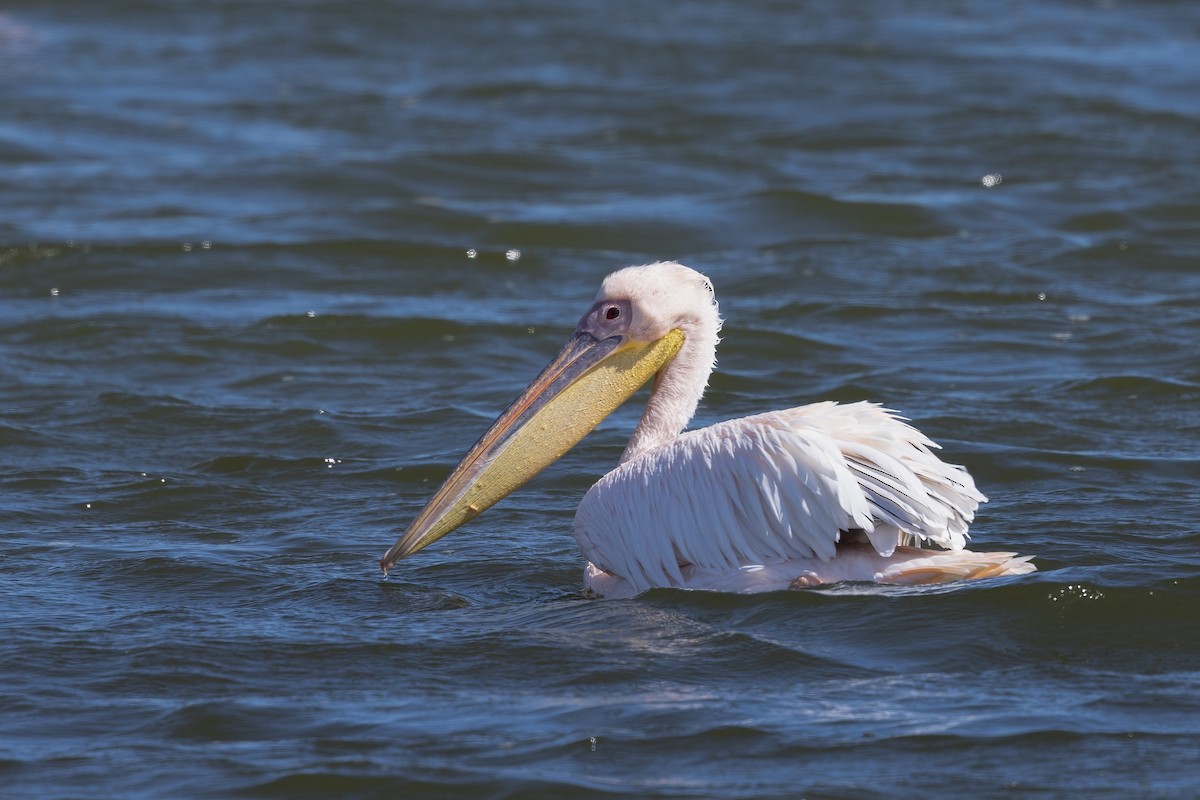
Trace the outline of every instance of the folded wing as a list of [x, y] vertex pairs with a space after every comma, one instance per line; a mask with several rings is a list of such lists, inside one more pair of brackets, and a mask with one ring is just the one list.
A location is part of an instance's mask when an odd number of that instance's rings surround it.
[[656, 586], [684, 585], [680, 565], [732, 569], [751, 564], [779, 563], [798, 558], [832, 559], [841, 540], [865, 535], [880, 555], [890, 555], [898, 545], [913, 540], [955, 550], [965, 547], [967, 528], [979, 503], [986, 501], [965, 469], [942, 462], [931, 451], [938, 446], [890, 411], [868, 402], [843, 405], [827, 402], [733, 420], [684, 434], [669, 443], [620, 465], [591, 488], [578, 508], [574, 530], [586, 557], [597, 567], [625, 578], [639, 591]]

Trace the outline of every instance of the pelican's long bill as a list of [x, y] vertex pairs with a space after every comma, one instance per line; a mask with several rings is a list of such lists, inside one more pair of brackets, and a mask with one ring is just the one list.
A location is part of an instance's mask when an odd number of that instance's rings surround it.
[[653, 342], [640, 342], [623, 335], [598, 338], [580, 327], [556, 357], [487, 430], [465, 456], [396, 543], [382, 556], [381, 567], [385, 573], [403, 558], [427, 546], [477, 516], [557, 460], [672, 359], [682, 346], [684, 335], [677, 328]]

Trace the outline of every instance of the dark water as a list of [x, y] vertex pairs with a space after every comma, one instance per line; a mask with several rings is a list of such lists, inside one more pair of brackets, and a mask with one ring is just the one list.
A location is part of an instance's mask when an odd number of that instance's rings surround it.
[[[0, 793], [29, 797], [833, 798], [1196, 797], [1200, 794], [1200, 12], [1195, 2], [703, 3], [17, 2], [0, 11]], [[557, 348], [609, 269], [676, 257], [712, 276], [727, 319], [720, 366], [698, 423], [821, 399], [873, 399], [901, 409], [971, 469], [990, 498], [973, 530], [977, 546], [1036, 554], [1041, 572], [1025, 578], [922, 591], [853, 586], [753, 597], [658, 591], [620, 603], [585, 600], [569, 519], [583, 490], [615, 462], [638, 409], [625, 409], [520, 494], [381, 580], [376, 561], [465, 447]]]

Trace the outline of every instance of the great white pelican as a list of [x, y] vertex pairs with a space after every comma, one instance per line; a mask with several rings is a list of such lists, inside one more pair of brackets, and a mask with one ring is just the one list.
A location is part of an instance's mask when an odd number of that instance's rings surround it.
[[599, 596], [626, 597], [657, 586], [747, 592], [805, 587], [840, 581], [916, 584], [1027, 573], [1035, 569], [1028, 558], [1005, 552], [978, 553], [966, 550], [967, 529], [983, 497], [965, 468], [944, 463], [931, 451], [938, 446], [889, 410], [872, 403], [819, 403], [731, 420], [684, 433], [713, 372], [721, 320], [710, 280], [682, 264], [661, 262], [610, 273], [565, 347], [477, 441], [380, 563], [384, 571], [485, 511], [559, 458], [647, 381], [654, 380], [647, 404], [618, 466], [592, 486], [575, 512], [574, 533], [586, 559], [585, 585]]

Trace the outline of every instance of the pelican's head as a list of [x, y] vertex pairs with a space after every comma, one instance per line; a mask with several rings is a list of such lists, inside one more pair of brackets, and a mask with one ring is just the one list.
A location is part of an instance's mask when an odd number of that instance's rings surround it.
[[[562, 350], [477, 441], [395, 544], [380, 559], [385, 574], [397, 561], [432, 543], [489, 508], [558, 459], [638, 389], [673, 361], [688, 338], [709, 339], [714, 349], [719, 322], [711, 283], [701, 274], [681, 264], [665, 262], [619, 270], [606, 277], [592, 305]], [[712, 357], [709, 352], [703, 378], [711, 371]]]
[[[686, 266], [672, 262], [659, 262], [654, 264], [627, 267], [612, 273], [604, 279], [589, 314], [605, 303], [628, 304], [629, 313], [624, 319], [631, 337], [644, 341], [652, 341], [666, 335], [672, 328], [707, 336], [709, 327], [716, 326], [710, 333], [714, 336], [720, 323], [712, 284], [704, 275]], [[585, 324], [589, 318], [586, 314], [579, 325]]]

